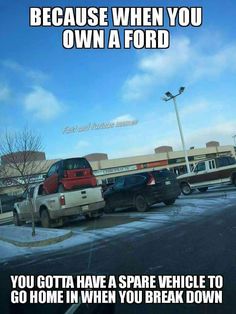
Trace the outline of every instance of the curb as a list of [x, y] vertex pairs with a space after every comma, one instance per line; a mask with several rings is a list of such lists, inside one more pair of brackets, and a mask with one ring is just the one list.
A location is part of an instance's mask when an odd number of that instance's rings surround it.
[[44, 240], [40, 240], [33, 242], [26, 242], [18, 241], [7, 238], [0, 236], [0, 240], [13, 244], [19, 247], [37, 247], [54, 244], [62, 241], [67, 239], [71, 237], [73, 233], [72, 231], [67, 231], [69, 232], [63, 235], [53, 238]]

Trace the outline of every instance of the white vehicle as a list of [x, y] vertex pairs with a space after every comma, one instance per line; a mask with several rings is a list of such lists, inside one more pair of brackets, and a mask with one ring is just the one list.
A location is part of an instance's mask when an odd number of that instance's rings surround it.
[[55, 225], [61, 225], [69, 218], [81, 215], [85, 216], [85, 218], [97, 218], [102, 215], [105, 204], [102, 194], [101, 187], [94, 187], [60, 193], [58, 193], [47, 195], [43, 195], [43, 183], [30, 188], [30, 198], [27, 197], [26, 190], [23, 194], [21, 201], [14, 204], [13, 215], [13, 220], [15, 225], [20, 225], [24, 222], [32, 220], [32, 206], [34, 211], [35, 222], [40, 221], [42, 226], [48, 228]]
[[184, 174], [177, 177], [181, 190], [183, 194], [188, 195], [192, 193], [193, 189], [197, 189], [201, 192], [205, 192], [210, 186], [226, 184], [233, 183], [236, 187], [236, 161], [234, 157], [228, 156], [223, 156], [221, 157], [216, 157], [216, 158], [198, 162], [195, 167], [191, 173]]

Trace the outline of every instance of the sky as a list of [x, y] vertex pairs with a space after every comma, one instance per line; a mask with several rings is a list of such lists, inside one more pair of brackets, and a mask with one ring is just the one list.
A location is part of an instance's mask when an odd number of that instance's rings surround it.
[[[170, 145], [176, 150], [181, 150], [181, 142], [176, 118], [172, 101], [165, 102], [161, 99], [167, 90], [177, 95], [180, 86], [185, 86], [185, 92], [176, 98], [187, 148], [192, 147], [204, 147], [206, 142], [213, 140], [219, 141], [221, 145], [234, 145], [232, 136], [236, 134], [236, 60], [235, 15], [236, 5], [235, 0], [167, 0], [149, 0], [125, 1], [125, 6], [203, 6], [203, 21], [201, 27], [169, 27], [167, 22], [164, 28], [170, 31], [170, 47], [166, 49], [66, 49], [62, 48], [62, 27], [29, 27], [29, 6], [36, 6], [95, 6], [99, 7], [124, 6], [124, 1], [63, 1], [27, 0], [4, 3], [0, 0], [0, 36], [1, 40], [0, 59], [0, 134], [3, 135], [6, 129], [17, 132], [26, 126], [40, 134], [47, 159], [81, 156], [95, 152], [107, 153], [110, 158], [116, 158], [154, 153], [154, 148], [163, 145]], [[68, 134], [62, 132], [67, 127], [84, 127], [94, 123], [99, 124], [126, 120], [139, 122], [131, 126], [75, 132]]]

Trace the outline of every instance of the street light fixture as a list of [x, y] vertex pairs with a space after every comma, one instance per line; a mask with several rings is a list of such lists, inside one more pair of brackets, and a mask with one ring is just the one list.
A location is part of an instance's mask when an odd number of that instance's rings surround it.
[[185, 89], [185, 87], [180, 87], [179, 92], [179, 94], [183, 93]]
[[[170, 98], [174, 97], [173, 96], [169, 91], [165, 93], [166, 96]], [[168, 100], [169, 99], [165, 100], [168, 101]]]
[[182, 145], [183, 149], [188, 173], [191, 172], [190, 169], [189, 160], [188, 162], [188, 157], [186, 149], [183, 135], [182, 128], [180, 120], [177, 106], [176, 97], [183, 93], [185, 89], [185, 87], [180, 87], [179, 89], [179, 93], [175, 95], [174, 95], [170, 92], [169, 91], [165, 93], [165, 95], [166, 97], [161, 98], [165, 101], [168, 101], [172, 99], [174, 104], [176, 114], [179, 130], [182, 143]]

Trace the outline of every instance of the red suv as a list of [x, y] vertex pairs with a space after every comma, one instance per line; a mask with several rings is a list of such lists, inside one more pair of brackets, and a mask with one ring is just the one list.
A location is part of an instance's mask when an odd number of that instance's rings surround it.
[[81, 188], [92, 187], [97, 185], [96, 179], [94, 175], [91, 167], [88, 161], [84, 158], [72, 158], [61, 160], [53, 164], [48, 171], [46, 175], [45, 180], [43, 184], [43, 189], [46, 194], [48, 194]]

